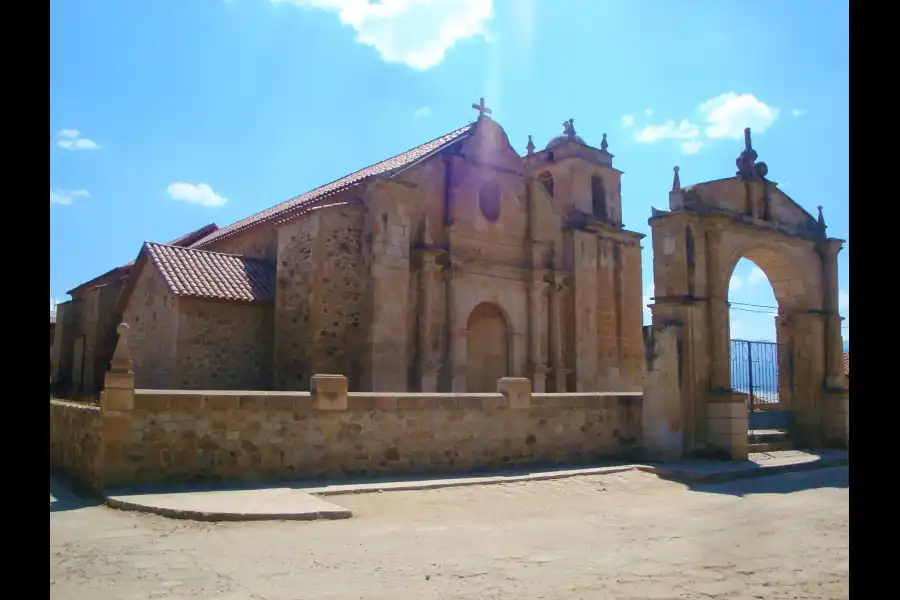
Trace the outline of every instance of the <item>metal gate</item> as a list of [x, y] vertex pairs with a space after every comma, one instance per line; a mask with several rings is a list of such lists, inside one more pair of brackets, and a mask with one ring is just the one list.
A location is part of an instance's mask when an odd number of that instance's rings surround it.
[[791, 428], [792, 420], [789, 398], [782, 398], [782, 394], [790, 394], [793, 387], [792, 359], [789, 345], [772, 342], [739, 340], [731, 340], [730, 350], [731, 358], [731, 378], [733, 391], [746, 394], [750, 430], [776, 429], [787, 430]]

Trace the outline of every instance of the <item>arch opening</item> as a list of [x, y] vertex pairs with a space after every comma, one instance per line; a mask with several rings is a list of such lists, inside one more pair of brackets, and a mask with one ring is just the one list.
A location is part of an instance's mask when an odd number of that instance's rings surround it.
[[466, 375], [468, 392], [473, 393], [495, 392], [497, 388], [497, 380], [509, 374], [509, 361], [510, 331], [506, 318], [499, 307], [490, 303], [481, 303], [472, 310], [467, 321], [467, 366]]
[[[730, 381], [730, 387], [736, 393], [745, 395], [750, 414], [789, 410], [793, 385], [793, 359], [790, 318], [791, 309], [803, 304], [805, 293], [803, 281], [799, 273], [787, 259], [768, 249], [754, 249], [744, 253], [733, 262], [728, 282]], [[751, 431], [759, 420], [751, 417]]]
[[591, 178], [592, 206], [592, 212], [594, 217], [603, 221], [609, 221], [606, 193], [602, 178], [594, 174]]
[[554, 182], [552, 174], [548, 171], [544, 171], [538, 175], [538, 180], [544, 188], [548, 195], [552, 198], [554, 195]]

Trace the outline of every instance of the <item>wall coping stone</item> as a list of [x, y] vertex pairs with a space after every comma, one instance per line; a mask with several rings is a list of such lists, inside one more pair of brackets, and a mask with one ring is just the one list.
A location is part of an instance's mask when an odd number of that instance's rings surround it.
[[52, 399], [50, 403], [61, 407], [70, 408], [89, 411], [94, 411], [98, 412], [101, 410], [99, 406], [90, 405], [74, 402], [57, 399]]
[[577, 408], [604, 406], [614, 402], [624, 406], [638, 402], [643, 396], [643, 392], [601, 392], [533, 393], [518, 400], [500, 392], [487, 393], [349, 392], [338, 399], [338, 403], [322, 403], [323, 398], [310, 392], [288, 392], [237, 390], [219, 391], [197, 390], [154, 390], [135, 390], [136, 408], [153, 412], [172, 410], [224, 409], [245, 410], [285, 409], [292, 410], [350, 410], [359, 411], [382, 410], [471, 410]]

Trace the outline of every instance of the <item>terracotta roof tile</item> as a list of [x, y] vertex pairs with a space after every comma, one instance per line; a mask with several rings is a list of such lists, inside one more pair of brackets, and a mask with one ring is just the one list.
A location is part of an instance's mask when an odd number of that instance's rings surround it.
[[275, 284], [275, 266], [265, 261], [241, 256], [159, 244], [147, 242], [146, 247], [148, 257], [160, 272], [174, 296], [229, 300], [245, 302], [268, 302], [274, 300]]
[[400, 154], [291, 199], [226, 227], [217, 230], [195, 243], [190, 247], [201, 248], [217, 240], [266, 222], [288, 218], [326, 197], [377, 176], [389, 176], [445, 148], [449, 145], [466, 137], [472, 131], [473, 123]]
[[849, 377], [850, 363], [850, 355], [848, 351], [843, 354], [843, 362], [844, 374]]
[[[210, 223], [200, 228], [185, 234], [171, 241], [166, 243], [166, 245], [173, 246], [188, 246], [217, 230], [218, 226], [214, 223]], [[75, 287], [67, 292], [70, 295], [78, 290], [87, 288], [89, 285], [95, 283], [108, 276], [116, 274], [120, 276], [127, 276], [136, 261], [132, 260], [125, 264], [114, 268]]]

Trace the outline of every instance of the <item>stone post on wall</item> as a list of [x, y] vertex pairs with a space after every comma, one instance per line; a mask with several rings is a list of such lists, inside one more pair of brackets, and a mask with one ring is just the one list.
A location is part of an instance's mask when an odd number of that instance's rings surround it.
[[311, 377], [310, 392], [313, 398], [314, 408], [317, 410], [346, 410], [348, 405], [348, 380], [346, 376], [330, 374], [316, 374]]
[[510, 409], [527, 409], [531, 407], [531, 398], [532, 388], [531, 381], [527, 378], [509, 377], [499, 378], [497, 385], [497, 391], [508, 399]]
[[129, 413], [134, 409], [135, 396], [133, 363], [128, 342], [130, 330], [126, 323], [120, 323], [117, 328], [118, 339], [109, 369], [105, 376], [105, 385], [100, 397], [101, 435], [98, 481], [98, 488], [114, 487], [129, 483], [131, 478], [123, 451], [133, 435], [132, 424]]

